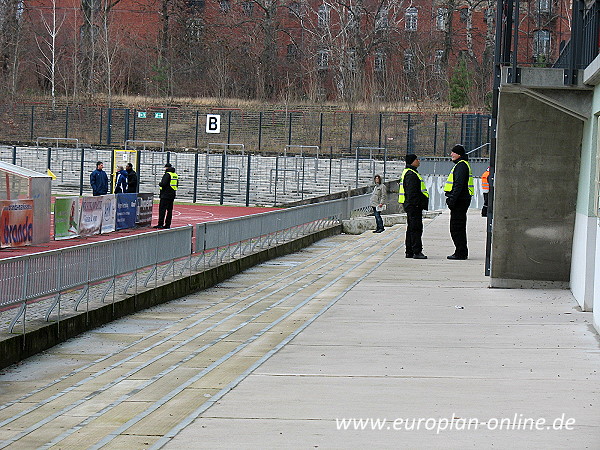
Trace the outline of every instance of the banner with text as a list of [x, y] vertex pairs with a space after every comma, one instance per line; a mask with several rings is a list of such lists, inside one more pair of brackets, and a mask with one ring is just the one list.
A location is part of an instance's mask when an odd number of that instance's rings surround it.
[[152, 217], [153, 201], [154, 193], [138, 193], [137, 199], [136, 224], [141, 227], [150, 226], [152, 221]]
[[23, 199], [21, 200], [0, 200], [0, 246], [5, 247], [13, 247], [31, 245], [33, 238], [33, 200], [29, 199]]
[[136, 221], [136, 212], [137, 194], [133, 193], [127, 193], [125, 194], [117, 194], [116, 229], [117, 230], [135, 227]]
[[64, 197], [62, 198], [56, 198], [54, 205], [54, 240], [61, 240], [79, 237], [79, 215], [80, 211], [79, 204], [79, 197]]
[[117, 202], [116, 195], [104, 195], [103, 198], [103, 205], [102, 203], [103, 214], [101, 230], [101, 233], [107, 233], [115, 231], [116, 217], [116, 206]]
[[99, 234], [101, 229], [103, 212], [102, 205], [103, 207], [103, 196], [95, 196], [91, 197], [83, 197], [82, 200], [79, 227], [80, 236], [89, 236]]

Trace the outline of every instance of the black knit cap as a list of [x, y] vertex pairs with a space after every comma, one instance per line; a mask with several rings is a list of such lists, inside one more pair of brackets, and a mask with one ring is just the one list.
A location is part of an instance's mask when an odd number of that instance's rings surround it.
[[410, 165], [417, 159], [418, 159], [417, 155], [413, 154], [408, 154], [405, 156], [405, 160], [408, 165]]
[[451, 152], [453, 152], [461, 156], [463, 156], [466, 154], [466, 150], [465, 149], [462, 145], [458, 144], [452, 148]]

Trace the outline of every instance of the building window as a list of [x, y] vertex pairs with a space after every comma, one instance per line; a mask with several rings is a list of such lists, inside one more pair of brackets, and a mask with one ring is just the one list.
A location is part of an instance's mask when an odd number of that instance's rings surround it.
[[289, 13], [291, 16], [298, 17], [302, 17], [302, 6], [300, 3], [293, 1], [295, 2], [290, 3], [289, 6]]
[[347, 64], [348, 70], [352, 72], [356, 72], [357, 70], [357, 56], [356, 49], [352, 48], [351, 48], [347, 50]]
[[317, 51], [317, 68], [320, 70], [325, 70], [328, 68], [329, 52], [327, 49], [321, 49]]
[[287, 58], [292, 59], [296, 59], [298, 55], [298, 47], [294, 44], [288, 44], [287, 47], [287, 55], [286, 53]]
[[219, 5], [221, 12], [225, 12], [223, 13], [229, 12], [229, 11], [231, 7], [230, 0], [219, 0]]
[[318, 26], [321, 28], [328, 28], [329, 26], [329, 18], [330, 10], [328, 5], [326, 4], [322, 4], [319, 6], [318, 13]]
[[385, 53], [382, 51], [378, 51], [375, 53], [374, 62], [374, 71], [377, 72], [384, 72], [385, 68]]
[[550, 53], [551, 33], [547, 30], [534, 30], [533, 51], [533, 56], [535, 59], [544, 58], [548, 58]]
[[552, 1], [550, 0], [536, 0], [536, 5], [538, 13], [543, 14], [550, 14], [552, 11]]
[[415, 54], [413, 50], [409, 49], [407, 49], [404, 53], [404, 71], [408, 73], [411, 73], [415, 71]]
[[487, 24], [490, 24], [494, 22], [495, 18], [495, 13], [494, 9], [490, 8], [485, 10], [484, 11], [484, 19]]
[[460, 9], [460, 20], [463, 22], [467, 22], [467, 20], [469, 16], [469, 8], [468, 7]]
[[437, 30], [443, 31], [447, 31], [448, 13], [448, 9], [446, 8], [437, 8], [436, 19], [436, 26]]
[[384, 7], [381, 7], [377, 13], [375, 20], [375, 30], [378, 31], [383, 30], [388, 28], [388, 9]]
[[202, 35], [203, 27], [202, 19], [198, 18], [189, 18], [186, 23], [186, 28], [187, 34], [190, 39], [195, 41], [199, 41]]
[[358, 27], [358, 16], [353, 9], [350, 8], [347, 13], [347, 25], [349, 30], [356, 30]]
[[443, 66], [444, 50], [436, 50], [434, 55], [433, 72], [435, 74], [442, 74], [443, 72]]
[[254, 3], [251, 1], [246, 1], [242, 3], [242, 7], [243, 9], [244, 15], [249, 16], [249, 17], [252, 16], [254, 7]]
[[418, 11], [416, 7], [410, 7], [406, 9], [405, 16], [405, 29], [409, 31], [415, 31], [417, 30], [418, 20]]
[[204, 10], [205, 4], [205, 0], [188, 0], [187, 5], [188, 3], [189, 8], [195, 12], [201, 12]]

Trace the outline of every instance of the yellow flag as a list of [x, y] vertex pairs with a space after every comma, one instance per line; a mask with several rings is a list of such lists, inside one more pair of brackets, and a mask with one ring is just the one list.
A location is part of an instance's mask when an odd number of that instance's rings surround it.
[[53, 179], [51, 180], [56, 180], [56, 177], [54, 173], [49, 169], [47, 169], [47, 175], [51, 177]]

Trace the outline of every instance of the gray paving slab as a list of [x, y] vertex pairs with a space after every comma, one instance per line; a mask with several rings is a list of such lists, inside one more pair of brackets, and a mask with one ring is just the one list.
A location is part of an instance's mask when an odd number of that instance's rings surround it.
[[171, 440], [165, 448], [565, 448], [600, 448], [600, 341], [591, 324], [591, 315], [580, 311], [569, 291], [489, 289], [484, 270], [485, 221], [474, 212], [469, 214], [469, 242], [471, 257], [468, 261], [449, 261], [444, 258], [453, 251], [448, 231], [448, 212], [427, 222], [424, 238], [426, 261], [405, 259], [403, 251], [382, 254], [382, 263], [309, 326]]

